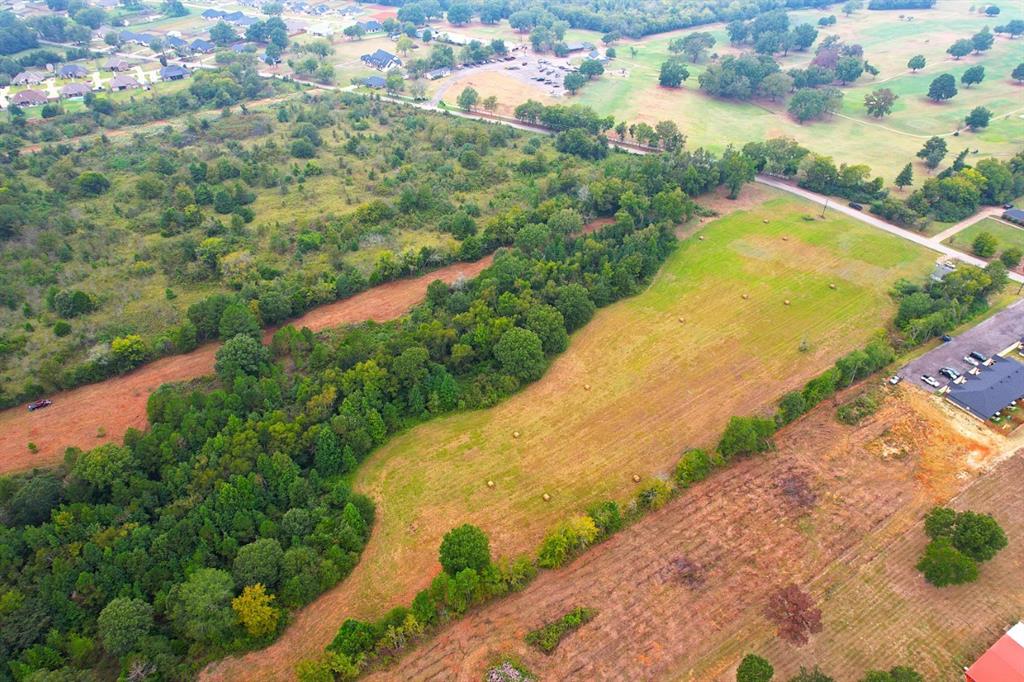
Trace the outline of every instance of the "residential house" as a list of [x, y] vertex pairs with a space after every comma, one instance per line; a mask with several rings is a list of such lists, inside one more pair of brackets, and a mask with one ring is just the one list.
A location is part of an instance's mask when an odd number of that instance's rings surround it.
[[172, 81], [184, 79], [190, 75], [190, 71], [186, 68], [182, 66], [174, 64], [162, 67], [159, 71], [161, 80], [168, 81]]
[[216, 47], [212, 42], [202, 39], [195, 39], [189, 46], [191, 51], [195, 53], [205, 54], [214, 51]]
[[58, 71], [58, 76], [63, 79], [74, 79], [87, 77], [88, 71], [84, 66], [77, 64], [63, 64]]
[[165, 44], [169, 47], [173, 49], [188, 49], [188, 42], [180, 37], [168, 35], [164, 40]]
[[1024, 226], [1024, 210], [1013, 208], [1005, 210], [1002, 215], [1002, 219]]
[[136, 89], [141, 87], [140, 83], [132, 76], [121, 74], [111, 79], [110, 86], [111, 90], [117, 91], [121, 91], [129, 89]]
[[425, 74], [429, 80], [436, 80], [447, 76], [451, 74], [451, 69], [447, 67], [441, 67], [436, 69], [429, 71]]
[[11, 82], [14, 85], [36, 85], [41, 83], [46, 79], [46, 75], [40, 72], [30, 71], [23, 71], [14, 76]]
[[368, 87], [375, 89], [383, 89], [386, 85], [386, 79], [381, 76], [370, 76], [363, 79], [363, 84]]
[[366, 33], [371, 33], [378, 32], [383, 30], [383, 24], [376, 20], [370, 20], [363, 22], [357, 22], [357, 25], [361, 26]]
[[396, 56], [382, 49], [378, 49], [374, 53], [362, 55], [360, 58], [364, 63], [371, 67], [381, 71], [385, 71], [402, 66], [402, 61]]
[[222, 18], [227, 14], [223, 10], [210, 9], [202, 11], [201, 16], [202, 18], [208, 20], [218, 20]]
[[60, 88], [60, 96], [65, 99], [82, 98], [90, 92], [90, 87], [83, 83], [70, 83]]
[[10, 100], [13, 105], [22, 106], [33, 106], [42, 105], [47, 103], [47, 97], [45, 93], [35, 90], [24, 90], [14, 94]]
[[116, 72], [120, 72], [125, 71], [131, 68], [131, 66], [128, 61], [120, 58], [112, 58], [106, 62], [106, 69]]

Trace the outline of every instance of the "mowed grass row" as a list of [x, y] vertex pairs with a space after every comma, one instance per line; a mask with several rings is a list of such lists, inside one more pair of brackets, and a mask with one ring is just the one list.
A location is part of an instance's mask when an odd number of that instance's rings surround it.
[[839, 215], [807, 222], [801, 217], [816, 210], [802, 200], [774, 195], [769, 202], [711, 223], [679, 246], [647, 291], [604, 310], [573, 338], [569, 351], [557, 359], [543, 379], [494, 409], [460, 414], [420, 426], [396, 437], [362, 466], [353, 487], [376, 498], [380, 515], [364, 559], [336, 598], [344, 615], [373, 616], [427, 584], [437, 570], [436, 549], [442, 535], [455, 525], [470, 521], [488, 532], [498, 555], [531, 551], [550, 526], [595, 501], [610, 497], [625, 501], [635, 490], [632, 475], [649, 476], [668, 471], [684, 447], [712, 444], [730, 415], [764, 411], [782, 394], [831, 364], [838, 355], [861, 346], [890, 319], [893, 307], [886, 290], [900, 276], [920, 278], [933, 260], [927, 251]]

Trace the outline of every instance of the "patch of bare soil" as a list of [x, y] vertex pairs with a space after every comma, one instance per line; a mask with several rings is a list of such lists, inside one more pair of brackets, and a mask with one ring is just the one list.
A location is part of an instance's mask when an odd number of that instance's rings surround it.
[[[219, 343], [209, 343], [190, 353], [163, 358], [148, 364], [128, 374], [53, 395], [51, 407], [33, 412], [17, 406], [0, 413], [0, 474], [38, 467], [51, 466], [60, 462], [65, 448], [72, 445], [87, 449], [108, 442], [120, 442], [128, 428], [143, 429], [146, 425], [146, 406], [149, 395], [164, 383], [185, 381], [212, 373]], [[450, 283], [460, 278], [472, 278], [491, 263], [492, 257], [488, 256], [473, 263], [457, 263], [418, 277], [386, 283], [347, 299], [324, 305], [289, 323], [298, 328], [307, 327], [314, 331], [368, 320], [383, 321], [398, 317], [422, 299], [430, 282], [440, 279]], [[30, 451], [28, 443], [36, 444], [37, 452]], [[274, 330], [268, 330], [264, 339], [268, 341]]]
[[[915, 663], [928, 680], [938, 668], [895, 655], [830, 671], [852, 640], [835, 619], [830, 593], [858, 585], [857, 571], [888, 559], [887, 544], [907, 542], [911, 547], [895, 564], [914, 591], [918, 619], [931, 618], [930, 593], [913, 570], [919, 521], [925, 511], [981, 475], [967, 461], [994, 462], [1001, 443], [988, 433], [971, 438], [950, 427], [936, 404], [908, 390], [895, 391], [876, 415], [856, 428], [837, 423], [832, 405], [823, 405], [778, 434], [776, 452], [735, 463], [557, 572], [545, 572], [525, 590], [470, 614], [404, 656], [395, 667], [373, 675], [372, 680], [480, 680], [487, 661], [497, 652], [516, 652], [541, 679], [650, 679], [731, 680], [737, 661], [754, 648], [767, 653], [783, 678], [802, 660], [817, 660], [839, 680], [852, 679], [874, 664]], [[810, 593], [824, 612], [824, 629], [802, 650], [780, 640], [763, 613], [770, 595], [793, 583]], [[524, 634], [579, 605], [599, 608], [596, 619], [567, 637], [550, 657], [526, 647]], [[848, 599], [846, 605], [863, 623], [862, 638], [872, 640], [871, 625], [887, 618], [888, 609]], [[992, 477], [1019, 481], [1022, 459], [1017, 456], [971, 488], [981, 491]], [[984, 602], [1019, 597], [1021, 586], [1004, 579]], [[999, 614], [982, 615], [980, 607], [972, 610], [977, 631], [994, 628]], [[1010, 533], [1024, 526], [1019, 500], [1015, 514], [999, 516]], [[999, 558], [984, 568], [984, 575], [1014, 574]], [[889, 642], [883, 637], [874, 639], [880, 650]], [[980, 583], [972, 594], [984, 594]]]

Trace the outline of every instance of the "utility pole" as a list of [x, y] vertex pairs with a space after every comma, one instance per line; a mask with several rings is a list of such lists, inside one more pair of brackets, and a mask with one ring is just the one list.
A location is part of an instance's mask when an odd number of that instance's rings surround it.
[[828, 205], [828, 201], [830, 200], [826, 196], [824, 205], [823, 206], [820, 218], [824, 218], [825, 214], [825, 211]]

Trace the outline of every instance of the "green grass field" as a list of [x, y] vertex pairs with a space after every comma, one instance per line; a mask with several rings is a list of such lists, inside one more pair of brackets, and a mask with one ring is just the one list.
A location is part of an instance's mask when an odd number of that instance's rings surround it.
[[1012, 246], [1024, 249], [1024, 230], [1002, 221], [992, 218], [986, 218], [970, 226], [942, 242], [967, 253], [972, 253], [972, 243], [977, 236], [984, 232], [991, 233], [998, 241], [997, 254]]
[[465, 521], [479, 525], [490, 534], [496, 554], [531, 551], [548, 527], [594, 501], [610, 497], [623, 500], [634, 492], [633, 474], [646, 477], [668, 471], [683, 448], [713, 443], [729, 416], [759, 412], [845, 352], [861, 346], [890, 319], [894, 306], [886, 290], [898, 277], [921, 278], [929, 271], [933, 256], [925, 250], [840, 215], [806, 221], [802, 216], [817, 212], [810, 204], [763, 189], [747, 188], [767, 195], [768, 202], [710, 223], [681, 244], [646, 291], [598, 313], [541, 380], [494, 409], [464, 413], [424, 424], [394, 438], [360, 468], [353, 486], [378, 500], [379, 519], [363, 561], [336, 598], [343, 600], [337, 617], [377, 615], [426, 584], [436, 569], [436, 549], [443, 532]]

